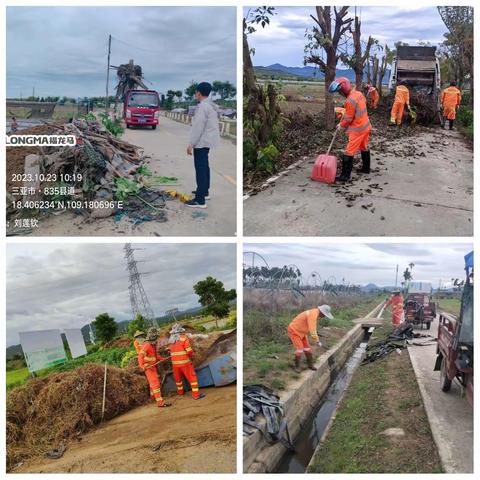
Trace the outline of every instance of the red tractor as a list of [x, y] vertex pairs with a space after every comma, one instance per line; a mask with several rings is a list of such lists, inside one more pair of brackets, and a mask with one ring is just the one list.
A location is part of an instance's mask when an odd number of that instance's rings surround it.
[[465, 390], [467, 400], [473, 409], [473, 394], [474, 390], [473, 381], [474, 350], [473, 317], [473, 251], [465, 256], [466, 280], [463, 291], [459, 318], [445, 314], [440, 314], [437, 345], [437, 357], [434, 370], [440, 370], [441, 380], [441, 387], [444, 392], [449, 392], [453, 380], [457, 379]]
[[432, 287], [430, 282], [411, 282], [408, 288], [408, 292], [404, 302], [404, 309], [405, 321], [414, 325], [420, 325], [421, 329], [425, 324], [426, 330], [430, 329], [431, 322], [433, 322], [436, 317], [436, 304], [431, 300]]

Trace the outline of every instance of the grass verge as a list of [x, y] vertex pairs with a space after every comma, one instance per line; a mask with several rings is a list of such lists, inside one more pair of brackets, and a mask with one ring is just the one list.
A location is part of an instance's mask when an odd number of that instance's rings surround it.
[[[344, 397], [336, 414], [334, 422], [324, 444], [317, 448], [307, 473], [441, 473], [442, 468], [408, 353], [405, 349], [400, 355], [394, 353], [382, 360], [369, 364], [359, 366]], [[383, 433], [388, 428], [401, 428], [404, 432], [404, 436], [388, 436]], [[381, 338], [389, 331], [389, 327], [385, 326], [377, 329], [375, 337]]]

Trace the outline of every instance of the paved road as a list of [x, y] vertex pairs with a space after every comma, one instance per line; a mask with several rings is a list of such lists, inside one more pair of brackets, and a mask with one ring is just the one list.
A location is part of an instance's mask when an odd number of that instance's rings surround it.
[[[473, 473], [473, 411], [465, 398], [461, 397], [460, 387], [456, 381], [452, 383], [451, 391], [447, 393], [441, 391], [440, 384], [440, 375], [438, 371], [433, 371], [436, 357], [436, 344], [426, 346], [409, 346], [408, 349], [430, 424], [433, 436], [437, 446], [443, 467], [447, 473]], [[438, 323], [438, 318], [432, 325], [429, 333], [433, 336], [437, 337]]]
[[[318, 236], [471, 236], [473, 232], [473, 151], [458, 132], [438, 129], [423, 129], [421, 135], [400, 138], [390, 143], [378, 139], [372, 142], [372, 167], [378, 170], [364, 177], [353, 174], [354, 182], [340, 192], [339, 188], [311, 181], [310, 177], [314, 159], [310, 158], [301, 165], [275, 181], [275, 185], [264, 190], [244, 201], [244, 235]], [[344, 193], [362, 195], [350, 201], [345, 198]]]
[[[35, 235], [122, 236], [233, 236], [236, 232], [236, 145], [231, 139], [222, 138], [219, 147], [212, 151], [210, 158], [211, 174], [211, 199], [206, 210], [188, 208], [176, 200], [167, 202], [167, 213], [168, 221], [163, 223], [145, 222], [139, 225], [134, 225], [125, 217], [117, 224], [112, 217], [105, 219], [97, 219], [90, 223], [85, 222], [81, 217], [68, 213], [42, 220], [40, 228], [35, 231]], [[189, 126], [161, 116], [160, 124], [155, 131], [148, 129], [126, 129], [122, 138], [143, 148], [146, 155], [150, 156], [146, 163], [155, 175], [174, 176], [179, 179], [178, 184], [168, 187], [190, 195], [195, 186], [195, 175], [192, 157], [187, 156], [186, 149], [188, 142]]]

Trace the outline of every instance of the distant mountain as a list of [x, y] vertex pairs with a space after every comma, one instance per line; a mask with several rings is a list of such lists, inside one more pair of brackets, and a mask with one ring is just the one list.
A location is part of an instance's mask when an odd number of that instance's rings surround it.
[[[276, 76], [284, 78], [292, 77], [292, 79], [299, 79], [324, 80], [324, 74], [313, 66], [295, 67], [290, 67], [277, 63], [273, 64], [268, 66], [255, 66], [254, 68], [257, 75], [265, 77], [267, 76], [274, 77]], [[355, 81], [355, 72], [351, 69], [337, 69], [336, 74], [338, 76], [342, 76], [347, 78], [351, 81]], [[390, 75], [390, 71], [388, 68], [383, 79], [383, 83], [387, 85]], [[365, 71], [364, 78], [366, 79], [367, 76]]]

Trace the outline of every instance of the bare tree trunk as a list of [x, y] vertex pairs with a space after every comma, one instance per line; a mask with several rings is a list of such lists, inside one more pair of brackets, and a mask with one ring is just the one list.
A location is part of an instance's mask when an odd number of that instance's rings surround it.
[[[316, 10], [316, 16], [310, 15], [316, 24], [314, 28], [314, 36], [318, 42], [318, 48], [322, 48], [325, 53], [326, 60], [324, 60], [312, 50], [309, 55], [305, 57], [305, 62], [316, 64], [325, 76], [325, 125], [326, 129], [333, 129], [335, 126], [335, 118], [333, 100], [333, 96], [328, 91], [328, 87], [335, 77], [337, 62], [339, 57], [337, 51], [339, 42], [344, 33], [348, 30], [353, 19], [344, 19], [348, 12], [348, 5], [338, 9], [334, 6], [335, 22], [332, 26], [331, 6], [322, 7], [317, 5]], [[326, 42], [322, 40], [330, 39]]]
[[243, 63], [244, 85], [244, 94], [249, 94], [252, 92], [257, 91], [255, 76], [252, 59], [251, 60], [250, 50], [246, 33], [245, 34], [246, 29], [245, 18], [244, 20], [243, 46]]
[[373, 58], [372, 77], [372, 85], [376, 86], [377, 85], [378, 77], [379, 59], [376, 56]]

